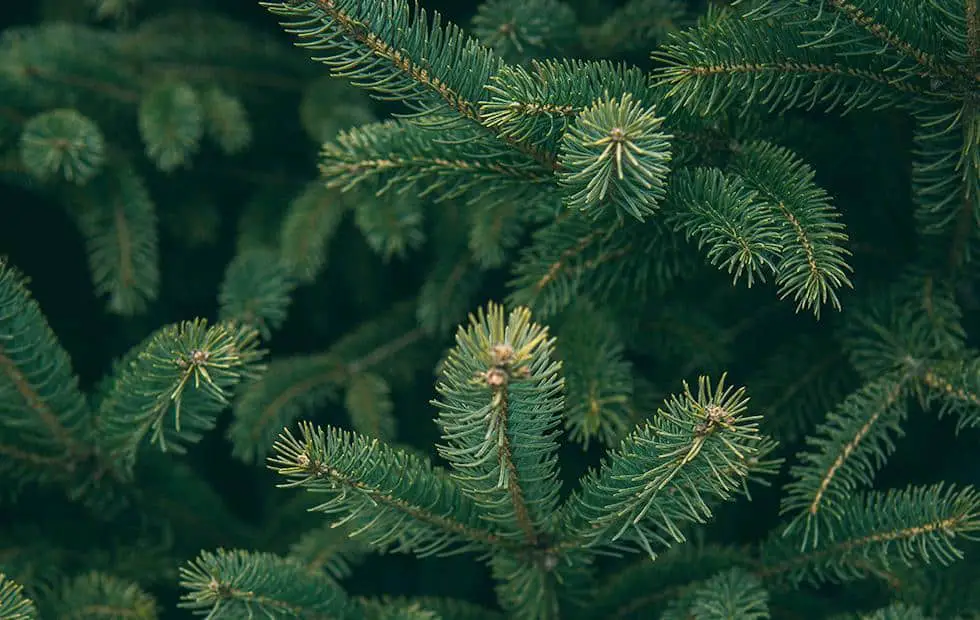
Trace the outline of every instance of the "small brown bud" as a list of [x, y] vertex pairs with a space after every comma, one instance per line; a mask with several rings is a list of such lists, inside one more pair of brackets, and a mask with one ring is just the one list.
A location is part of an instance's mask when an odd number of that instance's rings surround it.
[[508, 378], [507, 372], [503, 368], [494, 367], [487, 371], [486, 376], [486, 380], [488, 385], [493, 388], [498, 388], [506, 385]]
[[497, 343], [490, 349], [493, 357], [493, 363], [496, 365], [504, 365], [512, 360], [514, 353], [514, 349], [509, 343]]

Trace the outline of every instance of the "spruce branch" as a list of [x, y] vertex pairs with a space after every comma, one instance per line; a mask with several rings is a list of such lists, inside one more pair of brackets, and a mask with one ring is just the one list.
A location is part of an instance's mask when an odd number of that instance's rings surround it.
[[848, 498], [858, 489], [872, 485], [873, 477], [894, 450], [894, 440], [902, 434], [901, 425], [907, 413], [907, 397], [912, 386], [912, 377], [908, 372], [896, 371], [867, 384], [844, 400], [806, 440], [809, 450], [798, 455], [799, 463], [789, 470], [795, 480], [787, 484], [781, 507], [781, 514], [796, 513], [783, 534], [788, 535], [802, 529], [798, 536], [804, 549], [819, 545], [822, 535], [834, 539], [834, 524], [839, 523]]
[[416, 315], [420, 326], [427, 334], [440, 335], [451, 333], [466, 316], [469, 308], [473, 307], [473, 300], [484, 281], [484, 273], [475, 262], [467, 248], [461, 247], [454, 251], [446, 249], [440, 253], [428, 276], [420, 289]]
[[471, 192], [471, 203], [478, 204], [490, 185], [495, 185], [494, 191], [499, 191], [509, 184], [520, 188], [527, 185], [552, 182], [552, 175], [512, 150], [506, 150], [469, 128], [443, 128], [437, 136], [431, 129], [422, 128], [399, 119], [363, 125], [341, 132], [335, 140], [325, 143], [321, 152], [320, 170], [329, 187], [338, 187], [347, 190], [369, 179], [376, 180], [377, 194], [382, 194], [394, 188], [401, 193], [416, 187], [420, 197], [431, 196], [438, 201], [454, 198]]
[[753, 141], [736, 148], [730, 167], [750, 189], [756, 192], [759, 206], [767, 211], [779, 230], [780, 255], [775, 264], [776, 282], [781, 298], [792, 297], [798, 310], [809, 309], [818, 317], [822, 306], [828, 304], [836, 310], [842, 308], [836, 290], [852, 286], [847, 273], [852, 270], [846, 261], [851, 252], [844, 246], [848, 238], [826, 191], [814, 184], [814, 170], [788, 149], [762, 141]]
[[487, 0], [480, 3], [472, 20], [472, 29], [475, 36], [508, 63], [521, 63], [535, 58], [562, 57], [571, 52], [577, 43], [577, 22], [575, 13], [571, 6], [560, 0]]
[[125, 162], [117, 162], [116, 167], [104, 171], [83, 187], [73, 189], [69, 195], [79, 228], [85, 240], [89, 267], [96, 293], [108, 296], [108, 310], [126, 316], [144, 312], [150, 302], [156, 299], [160, 287], [159, 244], [157, 225], [157, 209], [141, 177]]
[[139, 130], [145, 144], [147, 156], [154, 161], [161, 171], [170, 172], [180, 166], [188, 164], [190, 159], [197, 151], [205, 131], [205, 112], [199, 94], [187, 83], [180, 81], [164, 81], [157, 84], [142, 97], [139, 108]]
[[[955, 69], [943, 58], [949, 51], [943, 48], [948, 42], [943, 35], [945, 18], [941, 10], [925, 10], [907, 11], [897, 10], [882, 0], [808, 0], [798, 3], [784, 3], [777, 0], [763, 0], [754, 3], [746, 14], [746, 18], [762, 20], [778, 18], [789, 23], [806, 23], [805, 35], [814, 39], [807, 45], [813, 47], [848, 47], [853, 55], [873, 55], [895, 52], [919, 65], [921, 69], [937, 75], [955, 75]], [[929, 2], [937, 9], [941, 2]], [[901, 70], [912, 72], [908, 67], [897, 67]]]
[[576, 116], [602, 97], [618, 99], [629, 94], [638, 101], [650, 100], [650, 90], [646, 75], [636, 67], [604, 60], [590, 61], [571, 59], [543, 59], [532, 61], [529, 67], [518, 65], [504, 65], [487, 86], [488, 96], [480, 102], [480, 113], [484, 123], [509, 139], [535, 146], [549, 152], [557, 153], [560, 139]]
[[234, 321], [255, 327], [266, 341], [271, 337], [271, 331], [280, 327], [286, 318], [295, 284], [273, 249], [255, 248], [238, 253], [227, 266], [218, 296], [220, 321], [229, 322]]
[[512, 310], [506, 320], [502, 306], [491, 304], [470, 317], [469, 329], [459, 328], [455, 345], [443, 366], [436, 389], [440, 396], [432, 402], [439, 410], [438, 422], [442, 430], [444, 443], [437, 446], [439, 453], [452, 465], [452, 475], [467, 495], [482, 508], [484, 518], [500, 529], [502, 537], [521, 537], [528, 545], [536, 546], [551, 529], [551, 517], [557, 505], [559, 488], [555, 430], [560, 425], [565, 383], [558, 373], [560, 364], [552, 359], [554, 343], [546, 328], [532, 322], [530, 310], [520, 307]]
[[685, 381], [683, 394], [672, 396], [650, 421], [634, 430], [606, 460], [600, 469], [591, 471], [583, 480], [581, 490], [574, 493], [562, 508], [563, 545], [624, 550], [636, 544], [655, 559], [654, 545], [668, 547], [685, 539], [679, 526], [686, 522], [701, 523], [711, 516], [708, 498], [728, 500], [741, 488], [764, 438], [758, 433], [757, 416], [746, 416], [748, 399], [743, 388], [727, 387], [724, 376], [714, 385], [705, 376], [699, 379], [696, 394]]
[[350, 416], [354, 430], [364, 435], [387, 441], [392, 441], [396, 437], [397, 421], [394, 415], [394, 405], [391, 399], [390, 386], [381, 376], [370, 372], [361, 372], [353, 375], [348, 383], [344, 403]]
[[562, 138], [558, 156], [563, 169], [558, 172], [558, 184], [564, 190], [566, 206], [596, 214], [608, 208], [643, 221], [648, 216], [654, 213], [665, 196], [671, 155], [671, 135], [661, 130], [664, 118], [656, 115], [655, 107], [645, 105], [627, 93], [619, 99], [604, 97], [593, 104], [576, 117]]
[[654, 84], [668, 88], [668, 101], [673, 99], [673, 107], [693, 109], [705, 115], [720, 112], [737, 104], [744, 104], [743, 111], [756, 102], [774, 112], [792, 108], [835, 110], [839, 108], [843, 113], [860, 108], [880, 109], [905, 104], [909, 95], [930, 95], [929, 85], [919, 78], [888, 72], [894, 58], [879, 55], [864, 58], [865, 64], [839, 56], [833, 47], [814, 47], [797, 24], [783, 20], [766, 21], [744, 19], [726, 12], [719, 12], [712, 20], [693, 29], [672, 33], [667, 43], [652, 56], [664, 66], [655, 71]]
[[181, 597], [180, 607], [191, 610], [194, 615], [205, 615], [209, 618], [239, 617], [244, 618], [260, 617], [289, 618], [308, 620], [328, 620], [345, 617], [351, 604], [345, 592], [333, 579], [323, 572], [311, 572], [298, 562], [272, 554], [237, 550], [218, 549], [214, 552], [204, 552], [180, 568], [180, 586], [187, 590]]
[[201, 93], [201, 102], [205, 123], [205, 134], [221, 147], [226, 154], [234, 154], [244, 151], [253, 141], [253, 132], [245, 106], [240, 99], [219, 87], [212, 87]]
[[282, 428], [289, 425], [305, 412], [336, 396], [340, 391], [347, 377], [342, 362], [332, 354], [298, 355], [270, 360], [266, 370], [254, 381], [244, 385], [236, 396], [233, 406], [233, 418], [226, 435], [232, 444], [233, 455], [240, 460], [257, 463], [264, 460]]
[[62, 347], [47, 322], [40, 307], [27, 288], [28, 280], [20, 271], [8, 263], [5, 257], [0, 257], [0, 458], [0, 470], [12, 475], [11, 480], [16, 487], [29, 480], [70, 482], [89, 459], [92, 455], [91, 438], [91, 412], [85, 397], [81, 391], [68, 354]]
[[975, 354], [964, 360], [953, 359], [924, 364], [921, 380], [925, 387], [927, 405], [937, 407], [939, 416], [952, 415], [956, 417], [956, 428], [957, 434], [964, 429], [980, 426], [980, 358]]
[[[283, 27], [302, 41], [297, 45], [326, 54], [315, 59], [330, 66], [333, 75], [349, 78], [353, 85], [371, 90], [377, 98], [402, 101], [415, 111], [409, 116], [417, 123], [438, 128], [459, 127], [474, 124], [495, 135], [480, 119], [478, 103], [485, 98], [485, 86], [503, 63], [493, 52], [465, 34], [455, 24], [443, 24], [438, 12], [430, 17], [417, 4], [413, 10], [406, 0], [384, 0], [380, 3], [361, 0], [291, 0], [287, 2], [261, 2], [270, 12], [283, 17]], [[550, 171], [555, 165], [548, 153], [504, 139], [506, 143]]]
[[292, 544], [287, 557], [301, 564], [311, 571], [323, 571], [335, 579], [340, 580], [350, 576], [354, 566], [361, 563], [372, 549], [360, 539], [350, 537], [347, 529], [335, 527], [329, 522], [307, 531]]
[[428, 596], [413, 597], [409, 598], [405, 597], [386, 596], [379, 599], [372, 599], [372, 602], [381, 603], [387, 603], [402, 606], [415, 604], [424, 609], [431, 610], [442, 620], [504, 620], [504, 616], [498, 611], [488, 609], [482, 606], [459, 599]]
[[833, 537], [822, 537], [818, 543], [805, 551], [801, 550], [798, 537], [787, 540], [777, 534], [768, 539], [760, 549], [762, 567], [755, 573], [772, 583], [787, 582], [796, 585], [804, 581], [816, 584], [828, 581], [847, 581], [888, 570], [897, 564], [909, 566], [935, 561], [944, 566], [963, 557], [959, 542], [976, 540], [980, 525], [980, 495], [971, 487], [957, 488], [951, 485], [938, 484], [924, 487], [910, 486], [900, 490], [878, 491], [850, 495], [843, 503]]
[[598, 25], [593, 27], [586, 26], [585, 45], [594, 51], [595, 56], [610, 57], [625, 52], [644, 52], [654, 48], [665, 40], [669, 33], [674, 32], [688, 25], [688, 7], [679, 0], [629, 0], [617, 7]]
[[347, 194], [327, 188], [324, 182], [319, 179], [309, 183], [290, 201], [280, 227], [278, 243], [282, 262], [291, 276], [301, 283], [309, 283], [315, 280], [325, 267], [330, 245], [344, 217], [354, 204], [352, 198], [360, 197], [355, 194]]
[[631, 429], [631, 409], [633, 402], [633, 367], [625, 357], [623, 344], [605, 313], [585, 302], [580, 302], [570, 308], [558, 330], [559, 336], [557, 351], [564, 368], [567, 392], [564, 418], [568, 439], [581, 443], [586, 451], [593, 440], [607, 446], [615, 446]]
[[696, 238], [698, 249], [704, 252], [712, 265], [726, 268], [735, 283], [744, 276], [746, 286], [751, 287], [756, 280], [765, 282], [766, 278], [776, 272], [777, 256], [783, 248], [783, 237], [771, 214], [757, 203], [757, 194], [746, 186], [745, 182], [736, 175], [725, 175], [720, 169], [700, 168], [684, 168], [673, 174], [668, 192], [665, 220], [676, 229], [684, 232], [687, 239]]
[[373, 546], [391, 547], [395, 552], [411, 552], [420, 556], [453, 554], [473, 550], [487, 550], [502, 540], [481, 523], [476, 504], [469, 500], [456, 483], [421, 457], [358, 434], [334, 428], [323, 430], [301, 421], [298, 437], [286, 429], [275, 445], [275, 454], [269, 458], [269, 467], [287, 479], [280, 487], [300, 487], [310, 492], [323, 493], [328, 498], [312, 509], [330, 515], [335, 526], [346, 525], [354, 537], [362, 537]]
[[0, 571], [0, 618], [7, 620], [33, 620], [38, 617], [36, 608], [33, 602], [23, 594], [23, 587], [8, 578], [4, 573]]
[[67, 108], [44, 111], [25, 122], [20, 138], [20, 156], [25, 168], [34, 176], [44, 181], [57, 177], [81, 186], [99, 172], [105, 162], [106, 154], [105, 138], [96, 123], [76, 110]]
[[679, 598], [674, 600], [660, 617], [664, 620], [685, 620], [691, 618], [707, 620], [737, 619], [742, 620], [766, 620], [770, 619], [769, 595], [758, 577], [743, 569], [737, 567], [723, 571], [692, 587]]
[[165, 326], [149, 337], [130, 354], [128, 362], [120, 366], [97, 413], [97, 425], [101, 450], [116, 463], [122, 473], [131, 473], [141, 443], [146, 435], [163, 450], [183, 451], [185, 443], [199, 441], [202, 432], [214, 427], [216, 415], [230, 403], [232, 391], [242, 381], [255, 377], [263, 368], [259, 362], [265, 351], [258, 349], [259, 333], [253, 328], [239, 323], [220, 323], [210, 326], [202, 319]]
[[360, 200], [354, 210], [354, 223], [361, 232], [371, 249], [387, 262], [393, 257], [404, 258], [411, 250], [416, 250], [426, 241], [424, 227], [424, 203], [417, 196], [407, 193], [399, 192], [387, 195], [384, 200]]
[[666, 289], [688, 271], [695, 269], [695, 262], [678, 246], [683, 244], [660, 219], [652, 219], [642, 226], [630, 226], [624, 221], [598, 225], [584, 212], [566, 212], [553, 222], [536, 230], [530, 245], [523, 249], [512, 271], [507, 302], [517, 305], [529, 305], [540, 316], [552, 316], [567, 306], [577, 294], [609, 300], [616, 295], [644, 299], [653, 291]]
[[[400, 360], [415, 358], [426, 333], [415, 325], [414, 304], [405, 302], [394, 305], [385, 315], [366, 321], [322, 353], [284, 357], [271, 360], [266, 370], [258, 378], [243, 385], [237, 394], [233, 406], [233, 418], [227, 432], [235, 457], [250, 462], [260, 462], [264, 460], [282, 428], [291, 424], [300, 416], [329, 401], [337, 401], [340, 393], [350, 387], [352, 381], [363, 373], [376, 374], [389, 381]], [[391, 424], [376, 416], [377, 412], [355, 408], [347, 410], [355, 428], [364, 429], [390, 428]]]
[[102, 572], [88, 571], [67, 581], [59, 590], [56, 598], [51, 606], [56, 617], [74, 620], [97, 614], [118, 617], [147, 618], [156, 618], [159, 610], [156, 600], [135, 582]]
[[861, 620], [931, 620], [930, 617], [924, 614], [922, 609], [917, 606], [898, 602], [876, 610], [870, 614], [861, 614]]

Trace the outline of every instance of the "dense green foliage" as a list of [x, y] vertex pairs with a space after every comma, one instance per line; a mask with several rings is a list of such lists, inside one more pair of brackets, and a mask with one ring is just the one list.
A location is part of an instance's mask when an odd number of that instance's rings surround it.
[[735, 3], [668, 0], [487, 0], [472, 3], [396, 0], [283, 0], [251, 3], [46, 0], [0, 34], [0, 474], [0, 619], [63, 618], [564, 619], [980, 618], [980, 476], [974, 458], [980, 415], [980, 308], [975, 267], [980, 233], [980, 10], [975, 0], [744, 0]]

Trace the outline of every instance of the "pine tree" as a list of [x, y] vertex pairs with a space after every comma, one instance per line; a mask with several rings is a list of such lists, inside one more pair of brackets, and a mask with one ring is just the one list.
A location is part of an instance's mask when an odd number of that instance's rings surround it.
[[875, 0], [746, 0], [729, 5], [652, 0], [484, 0], [455, 22], [407, 0], [283, 0], [258, 3], [266, 14], [171, 13], [135, 0], [50, 1], [38, 25], [8, 28], [0, 41], [0, 172], [12, 183], [62, 208], [85, 248], [90, 285], [116, 325], [86, 343], [97, 361], [59, 335], [67, 325], [26, 267], [40, 249], [0, 258], [0, 455], [5, 525], [0, 534], [0, 617], [413, 618], [970, 618], [980, 613], [976, 537], [980, 512], [970, 441], [980, 418], [973, 264], [980, 210], [980, 15], [974, 2]]

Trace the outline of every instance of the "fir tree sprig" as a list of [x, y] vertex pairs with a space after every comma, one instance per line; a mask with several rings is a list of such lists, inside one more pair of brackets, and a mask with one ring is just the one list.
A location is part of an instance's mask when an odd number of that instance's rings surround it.
[[158, 617], [159, 607], [155, 599], [136, 583], [110, 574], [95, 571], [91, 571], [79, 575], [69, 580], [59, 588], [58, 597], [52, 604], [52, 611], [57, 617], [69, 620], [80, 620], [96, 609], [103, 610], [118, 617], [129, 617], [148, 620], [154, 620]]
[[22, 593], [23, 587], [9, 579], [4, 573], [0, 572], [0, 618], [7, 620], [33, 620], [38, 617], [36, 608], [33, 602]]
[[957, 488], [951, 485], [937, 484], [928, 486], [910, 486], [900, 490], [877, 491], [855, 494], [846, 499], [832, 535], [821, 537], [818, 543], [805, 551], [800, 548], [800, 536], [784, 537], [777, 533], [763, 544], [760, 550], [763, 568], [758, 573], [767, 580], [787, 582], [798, 586], [802, 582], [818, 583], [848, 581], [886, 572], [894, 565], [909, 565], [935, 562], [944, 565], [963, 557], [961, 544], [976, 539], [980, 524], [980, 495], [971, 487]]
[[712, 516], [707, 498], [731, 499], [749, 474], [751, 460], [757, 454], [763, 437], [758, 431], [759, 416], [746, 415], [748, 399], [743, 388], [727, 387], [724, 376], [715, 384], [702, 376], [695, 392], [685, 383], [683, 395], [672, 397], [652, 419], [626, 437], [600, 469], [590, 472], [583, 482], [581, 491], [576, 491], [563, 507], [561, 516], [566, 544], [625, 549], [636, 544], [654, 558], [659, 554], [655, 548], [686, 540], [679, 527], [686, 522], [701, 523]]
[[82, 185], [95, 175], [105, 163], [106, 153], [105, 139], [99, 127], [90, 119], [74, 109], [62, 108], [42, 112], [25, 123], [20, 140], [20, 154], [25, 166], [30, 173], [44, 181], [55, 176], [76, 184]]
[[180, 568], [180, 585], [189, 591], [183, 594], [180, 607], [210, 618], [237, 617], [248, 618], [260, 616], [312, 620], [345, 617], [352, 605], [345, 591], [325, 572], [311, 572], [298, 562], [267, 553], [220, 549], [215, 552], [204, 552]]
[[266, 341], [271, 337], [271, 331], [278, 328], [285, 321], [295, 283], [274, 250], [256, 248], [238, 253], [227, 267], [218, 296], [220, 321], [241, 323], [254, 326]]
[[0, 257], [0, 454], [0, 470], [10, 476], [6, 483], [16, 488], [28, 481], [68, 482], [78, 473], [84, 475], [83, 466], [92, 456], [91, 433], [92, 412], [80, 387], [69, 357], [48, 324], [40, 307], [27, 288], [28, 280], [24, 274], [8, 263], [6, 257]]
[[243, 381], [258, 375], [262, 369], [261, 359], [265, 352], [259, 348], [259, 334], [253, 327], [232, 322], [210, 325], [201, 319], [164, 326], [132, 351], [127, 363], [119, 367], [110, 387], [96, 414], [99, 442], [102, 450], [124, 474], [132, 470], [141, 443], [146, 436], [163, 450], [184, 451], [186, 443], [198, 441], [203, 431], [214, 427], [216, 414], [230, 404], [233, 388]]
[[269, 460], [270, 467], [289, 480], [281, 486], [296, 487], [327, 495], [327, 499], [313, 509], [330, 515], [335, 524], [349, 527], [353, 536], [362, 536], [372, 545], [420, 555], [442, 555], [489, 548], [501, 539], [481, 523], [475, 504], [464, 495], [453, 481], [419, 456], [366, 437], [339, 429], [319, 430], [308, 423], [300, 423], [298, 436], [287, 430], [281, 435]]
[[125, 162], [114, 162], [116, 167], [104, 171], [84, 186], [69, 193], [78, 226], [85, 240], [89, 266], [96, 293], [108, 296], [108, 310], [122, 315], [131, 315], [143, 312], [159, 293], [160, 273], [157, 223], [157, 208], [142, 178]]
[[564, 404], [564, 382], [558, 375], [559, 363], [553, 359], [554, 340], [545, 328], [532, 322], [529, 309], [514, 309], [505, 320], [503, 306], [492, 304], [471, 317], [469, 329], [457, 331], [456, 344], [443, 366], [442, 375], [436, 387], [440, 397], [433, 402], [440, 411], [438, 419], [446, 442], [437, 448], [452, 467], [453, 477], [481, 508], [486, 519], [510, 536], [521, 537], [533, 547], [550, 528], [550, 518], [557, 505], [559, 488], [554, 430], [561, 424], [560, 414]]
[[558, 176], [559, 185], [564, 191], [566, 206], [595, 213], [609, 207], [642, 221], [656, 211], [658, 203], [664, 199], [671, 156], [671, 134], [661, 130], [664, 118], [656, 114], [656, 109], [635, 100], [627, 93], [621, 99], [601, 98], [579, 114], [563, 136], [559, 150], [559, 160], [563, 167]]

